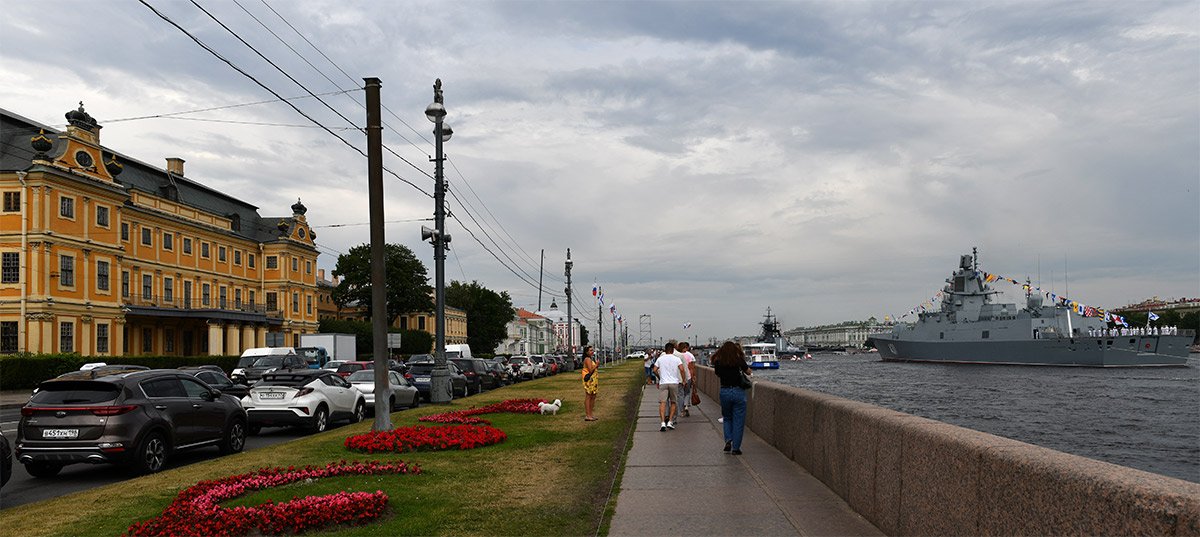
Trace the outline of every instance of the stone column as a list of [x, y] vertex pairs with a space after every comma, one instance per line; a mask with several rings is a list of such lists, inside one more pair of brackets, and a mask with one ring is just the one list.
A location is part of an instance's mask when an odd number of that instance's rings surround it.
[[238, 324], [230, 322], [226, 324], [225, 343], [225, 355], [240, 355], [241, 353], [239, 349], [239, 339]]
[[218, 321], [208, 321], [208, 354], [211, 356], [218, 356], [222, 354], [224, 346], [221, 328], [223, 324]]
[[242, 324], [241, 346], [238, 354], [253, 346], [256, 339], [255, 336], [255, 326], [249, 323]]
[[259, 324], [254, 327], [254, 347], [266, 347], [266, 336], [268, 329], [266, 325]]

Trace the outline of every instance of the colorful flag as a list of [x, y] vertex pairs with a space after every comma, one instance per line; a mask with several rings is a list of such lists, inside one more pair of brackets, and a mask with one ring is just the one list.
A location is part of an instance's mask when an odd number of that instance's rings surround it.
[[1148, 320], [1150, 321], [1154, 321], [1159, 319], [1159, 316], [1153, 312], [1149, 312], [1148, 316]]
[[682, 327], [685, 330], [691, 327], [692, 323], [688, 322], [685, 322]]
[[593, 296], [596, 297], [598, 296], [599, 290], [598, 284], [594, 283], [592, 291]]
[[615, 303], [611, 303], [609, 307], [610, 313], [615, 316], [616, 314], [616, 310]]

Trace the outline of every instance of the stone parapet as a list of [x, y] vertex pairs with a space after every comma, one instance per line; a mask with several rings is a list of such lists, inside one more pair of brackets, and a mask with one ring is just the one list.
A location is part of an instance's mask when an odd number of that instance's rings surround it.
[[[1102, 462], [826, 394], [759, 380], [748, 397], [747, 427], [841, 496], [853, 509], [888, 535], [1200, 535], [1200, 484]], [[700, 367], [697, 381], [702, 392], [719, 400], [719, 382], [710, 367]]]

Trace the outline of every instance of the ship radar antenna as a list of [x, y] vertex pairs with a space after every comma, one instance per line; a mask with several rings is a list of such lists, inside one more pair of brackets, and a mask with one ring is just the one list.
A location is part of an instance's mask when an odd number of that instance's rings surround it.
[[973, 247], [972, 251], [972, 255], [974, 262], [974, 269], [977, 273], [978, 271], [978, 262], [977, 247]]

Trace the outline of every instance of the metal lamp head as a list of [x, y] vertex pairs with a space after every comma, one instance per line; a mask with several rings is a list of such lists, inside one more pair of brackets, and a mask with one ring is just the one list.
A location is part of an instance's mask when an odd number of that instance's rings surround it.
[[446, 111], [444, 105], [438, 102], [434, 102], [427, 106], [425, 113], [428, 120], [435, 123], [446, 116]]
[[453, 134], [453, 130], [449, 123], [443, 121], [441, 127], [441, 137], [443, 142], [446, 142], [450, 140]]

